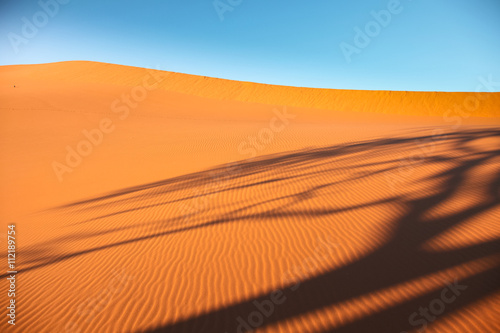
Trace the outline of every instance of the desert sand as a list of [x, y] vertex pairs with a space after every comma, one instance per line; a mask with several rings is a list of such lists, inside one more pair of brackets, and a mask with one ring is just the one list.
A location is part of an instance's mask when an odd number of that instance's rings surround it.
[[[500, 332], [500, 93], [474, 93], [358, 91], [273, 86], [109, 64], [79, 61], [0, 67], [0, 141], [1, 149], [0, 236], [4, 245], [9, 224], [16, 224], [17, 260], [16, 332], [247, 332], [415, 332], [424, 327], [430, 332]], [[2, 279], [8, 277], [6, 251], [2, 251]], [[7, 304], [7, 283], [0, 295], [2, 307]], [[0, 331], [11, 330], [3, 312]]]

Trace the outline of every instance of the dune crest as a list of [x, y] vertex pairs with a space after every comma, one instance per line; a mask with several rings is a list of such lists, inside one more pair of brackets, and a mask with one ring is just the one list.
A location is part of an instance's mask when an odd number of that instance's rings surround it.
[[83, 61], [73, 61], [36, 65], [2, 66], [0, 70], [2, 84], [8, 84], [8, 79], [12, 82], [19, 81], [27, 73], [31, 79], [70, 82], [103, 83], [117, 85], [142, 85], [145, 73], [152, 73], [159, 76], [168, 75], [170, 79], [160, 82], [160, 89], [214, 99], [276, 105], [286, 105], [292, 107], [325, 110], [336, 112], [361, 112], [429, 116], [441, 116], [450, 109], [449, 117], [466, 112], [471, 116], [488, 117], [500, 117], [500, 93], [488, 92], [487, 78], [471, 83], [471, 92], [422, 92], [400, 91], [375, 91], [305, 88], [263, 84], [222, 79], [193, 75], [103, 63]]

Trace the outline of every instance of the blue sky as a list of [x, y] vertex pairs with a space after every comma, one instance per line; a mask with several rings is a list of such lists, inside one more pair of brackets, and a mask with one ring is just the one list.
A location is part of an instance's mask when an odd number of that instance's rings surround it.
[[[37, 1], [0, 1], [0, 65], [41, 63], [72, 60], [89, 60], [160, 69], [179, 72], [238, 80], [297, 86], [349, 89], [440, 91], [474, 91], [478, 83], [478, 77], [492, 75], [495, 81], [500, 81], [500, 0], [399, 0], [359, 0], [276, 1], [264, 0], [218, 0], [219, 13], [215, 8], [213, 0], [151, 0], [147, 1], [63, 0], [41, 0], [42, 3], [57, 3], [59, 8], [52, 16], [48, 15]], [[390, 17], [382, 15], [382, 24], [376, 22], [372, 12], [390, 13]], [[357, 26], [365, 36], [361, 43], [355, 44]], [[340, 46], [350, 45], [349, 50], [357, 49], [346, 57]], [[25, 27], [32, 23], [37, 32]]]

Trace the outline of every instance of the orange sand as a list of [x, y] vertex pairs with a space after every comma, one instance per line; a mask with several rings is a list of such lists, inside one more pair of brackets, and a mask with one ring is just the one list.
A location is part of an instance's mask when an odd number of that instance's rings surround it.
[[[255, 326], [255, 332], [411, 332], [421, 328], [425, 317], [412, 315], [430, 305], [443, 310], [427, 319], [429, 332], [500, 332], [500, 149], [500, 93], [441, 93], [329, 90], [263, 85], [91, 62], [67, 62], [50, 64], [0, 67], [1, 151], [0, 234], [4, 250], [8, 223], [16, 223], [18, 254], [17, 332], [236, 332], [247, 324]], [[451, 296], [447, 282], [465, 286], [449, 304], [439, 300]], [[69, 159], [75, 166], [67, 166], [68, 150], [86, 153]], [[6, 278], [6, 251], [2, 251], [2, 279]], [[7, 283], [0, 295], [0, 304], [7, 304]], [[0, 331], [10, 330], [4, 311]]]

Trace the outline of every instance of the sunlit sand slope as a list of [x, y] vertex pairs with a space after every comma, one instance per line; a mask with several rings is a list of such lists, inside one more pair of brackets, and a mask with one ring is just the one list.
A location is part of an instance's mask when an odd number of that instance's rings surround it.
[[[167, 73], [170, 78], [159, 83], [161, 89], [203, 97], [233, 101], [279, 105], [335, 111], [358, 111], [376, 113], [443, 116], [444, 112], [449, 117], [458, 116], [500, 116], [500, 93], [484, 93], [491, 91], [493, 84], [491, 76], [479, 77], [471, 83], [470, 90], [476, 93], [459, 92], [455, 93], [431, 92], [384, 91], [371, 91], [306, 88], [260, 84], [249, 82], [234, 81], [200, 76], [154, 70], [147, 71], [162, 77]], [[53, 80], [61, 82], [95, 83], [117, 85], [142, 85], [146, 72], [143, 68], [139, 68], [94, 62], [75, 61], [40, 65], [20, 66], [4, 66], [0, 71], [2, 75], [2, 85], [21, 83], [26, 75], [31, 79]]]
[[[4, 248], [8, 223], [16, 223], [18, 283], [16, 331], [23, 332], [365, 332], [416, 332], [425, 326], [428, 332], [500, 332], [500, 157], [499, 94], [374, 92], [325, 90], [260, 85], [98, 63], [70, 62], [41, 65], [0, 67], [1, 243]], [[0, 331], [12, 331], [5, 319], [0, 322]], [[1, 292], [0, 303], [7, 304], [7, 292]], [[476, 110], [469, 109], [473, 99], [478, 103]]]

